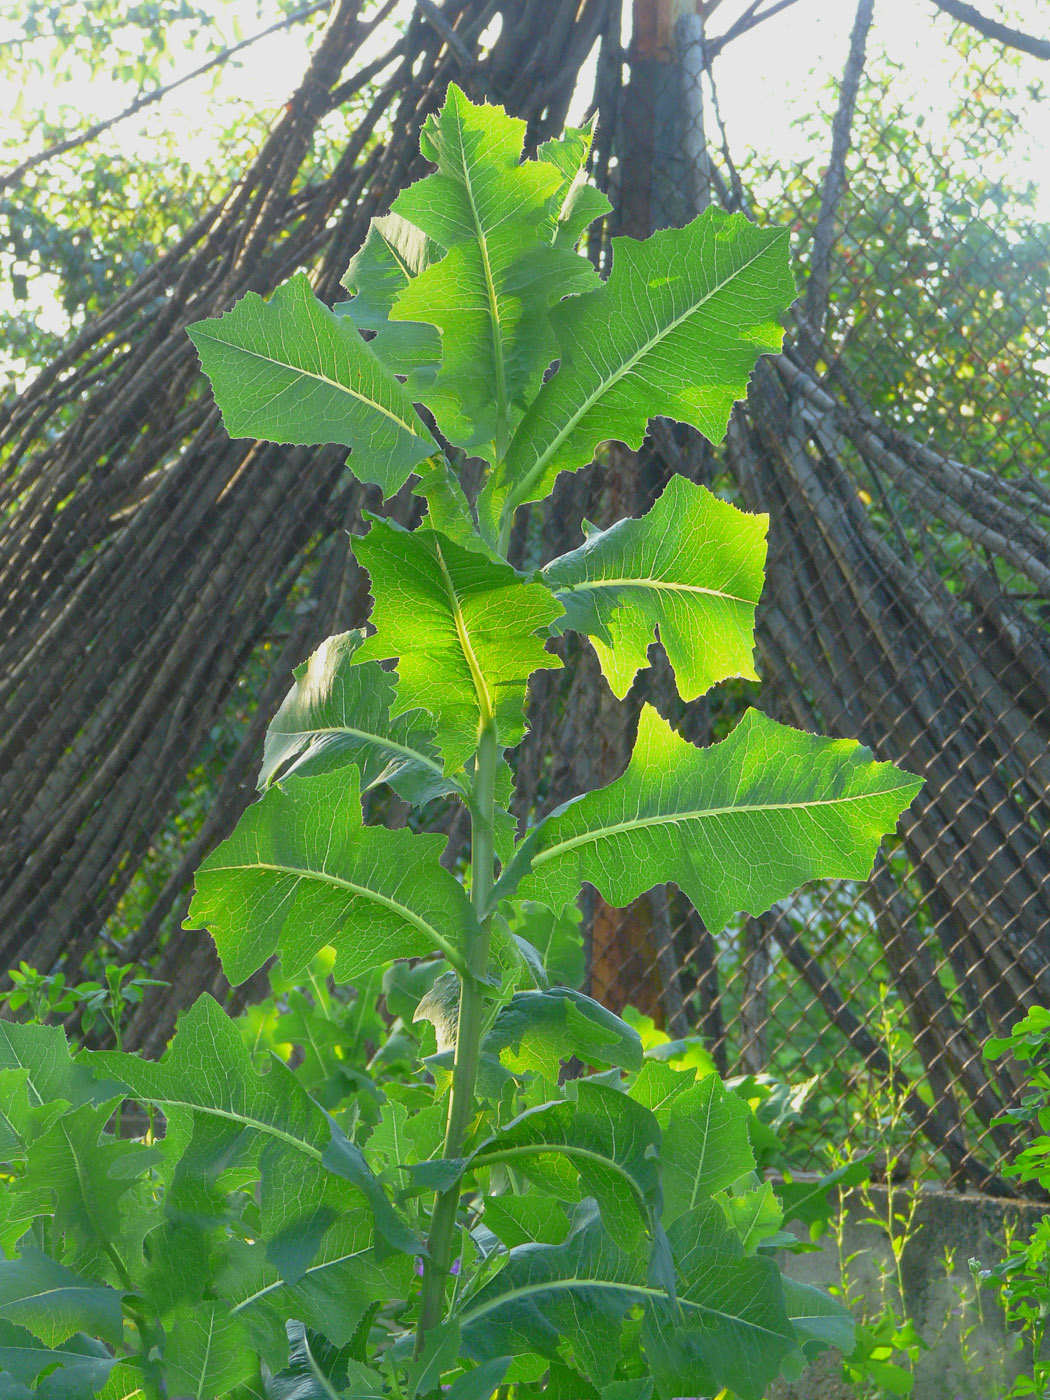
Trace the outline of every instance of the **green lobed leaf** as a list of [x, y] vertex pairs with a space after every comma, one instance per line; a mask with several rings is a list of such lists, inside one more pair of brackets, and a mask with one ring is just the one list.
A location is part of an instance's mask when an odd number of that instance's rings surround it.
[[258, 1371], [258, 1361], [251, 1347], [247, 1332], [240, 1320], [231, 1316], [224, 1303], [213, 1301], [203, 1301], [194, 1305], [182, 1304], [165, 1322], [164, 1368], [169, 1391], [176, 1395], [190, 1397], [194, 1400], [212, 1400], [227, 1393]]
[[680, 1280], [676, 1305], [657, 1299], [648, 1299], [642, 1338], [660, 1400], [687, 1395], [711, 1394], [725, 1387], [744, 1400], [760, 1400], [796, 1344], [795, 1332], [785, 1308], [779, 1270], [771, 1259], [746, 1255], [716, 1202], [707, 1202], [672, 1222], [668, 1233]]
[[25, 1087], [29, 1108], [38, 1108], [60, 1101], [74, 1108], [87, 1103], [99, 1104], [113, 1100], [120, 1087], [96, 1079], [83, 1063], [72, 1059], [67, 1038], [62, 1028], [57, 1026], [26, 1025], [0, 1019], [0, 1070], [26, 1070]]
[[104, 1071], [122, 1079], [131, 1098], [161, 1108], [184, 1147], [179, 1164], [180, 1178], [212, 1180], [216, 1172], [244, 1162], [258, 1172], [262, 1230], [268, 1238], [312, 1226], [318, 1211], [330, 1203], [346, 1209], [341, 1182], [348, 1182], [365, 1196], [380, 1234], [394, 1248], [413, 1254], [421, 1248], [414, 1234], [399, 1220], [365, 1163], [359, 1149], [349, 1143], [332, 1119], [308, 1096], [287, 1066], [275, 1059], [266, 1075], [256, 1071], [238, 1030], [213, 998], [204, 994], [181, 1017], [165, 1062], [153, 1063], [120, 1051], [92, 1052], [90, 1058]]
[[[153, 1396], [146, 1386], [143, 1370], [133, 1363], [122, 1362], [113, 1366], [105, 1383], [96, 1393], [95, 1400], [153, 1400]], [[62, 1400], [71, 1400], [70, 1396]], [[250, 1400], [246, 1394], [245, 1400]]]
[[601, 1392], [601, 1400], [651, 1400], [653, 1388], [653, 1382], [651, 1378], [618, 1381], [604, 1387]]
[[346, 983], [395, 958], [427, 955], [439, 948], [454, 966], [463, 966], [463, 950], [478, 924], [463, 887], [438, 862], [446, 837], [363, 825], [357, 769], [352, 768], [292, 779], [270, 789], [243, 814], [232, 835], [212, 852], [195, 875], [196, 890], [185, 926], [210, 930], [229, 981], [240, 984], [277, 952], [287, 977], [304, 969], [323, 946], [335, 947], [334, 977]]
[[53, 1208], [53, 1197], [50, 1191], [22, 1184], [18, 1191], [10, 1190], [0, 1191], [0, 1254], [9, 1257], [18, 1252], [17, 1246], [36, 1218], [49, 1216]]
[[64, 1099], [42, 1104], [37, 1093], [30, 1094], [30, 1072], [27, 1066], [0, 1069], [0, 1161], [10, 1163], [24, 1159], [30, 1142], [45, 1130], [70, 1107]]
[[359, 329], [374, 332], [368, 348], [393, 372], [404, 376], [421, 371], [436, 371], [441, 355], [440, 339], [434, 327], [428, 324], [390, 320], [390, 313], [398, 296], [410, 282], [443, 254], [444, 250], [411, 224], [393, 213], [372, 219], [363, 245], [351, 260], [341, 283], [353, 294], [353, 299], [334, 308], [337, 313], [348, 316]]
[[374, 1232], [370, 1213], [358, 1209], [347, 1211], [329, 1227], [309, 1266], [292, 1282], [275, 1267], [263, 1243], [230, 1242], [227, 1265], [217, 1284], [232, 1316], [241, 1318], [257, 1350], [273, 1371], [282, 1367], [287, 1350], [285, 1323], [294, 1318], [327, 1336], [338, 1348], [350, 1344], [360, 1321], [376, 1299], [407, 1297], [412, 1280], [412, 1259], [401, 1252], [380, 1260], [376, 1257]]
[[738, 910], [757, 915], [810, 879], [868, 877], [879, 841], [918, 792], [922, 781], [887, 763], [875, 763], [868, 750], [855, 741], [820, 738], [779, 724], [751, 708], [726, 740], [701, 750], [682, 739], [647, 705], [640, 716], [637, 741], [626, 773], [612, 784], [565, 804], [532, 831], [497, 884], [496, 897], [516, 891], [523, 897], [541, 899], [555, 909], [574, 897], [582, 880], [590, 881], [610, 904], [622, 908], [657, 884], [673, 879], [711, 929], [721, 929]]
[[513, 1074], [532, 1070], [556, 1084], [561, 1061], [576, 1056], [586, 1065], [636, 1070], [641, 1066], [642, 1050], [637, 1033], [620, 1018], [587, 995], [564, 987], [517, 992], [501, 1010], [483, 1042], [483, 1052], [500, 1057]]
[[446, 1400], [491, 1400], [507, 1372], [511, 1358], [507, 1357], [496, 1357], [464, 1373], [455, 1380], [447, 1391]]
[[92, 1396], [104, 1385], [114, 1365], [114, 1356], [104, 1344], [82, 1334], [76, 1334], [56, 1348], [43, 1345], [28, 1329], [0, 1319], [0, 1371], [29, 1388], [43, 1375], [40, 1386], [30, 1392], [44, 1400], [49, 1396], [62, 1396], [64, 1400], [78, 1400], [81, 1395]]
[[516, 940], [526, 942], [535, 954], [545, 976], [537, 978], [537, 986], [549, 984], [577, 988], [583, 983], [586, 972], [586, 956], [579, 912], [573, 904], [556, 912], [535, 901], [514, 901], [509, 908], [510, 929]]
[[417, 1396], [421, 1400], [441, 1392], [441, 1376], [455, 1366], [459, 1356], [460, 1342], [460, 1329], [457, 1320], [449, 1318], [429, 1329], [424, 1335], [422, 1350], [404, 1363], [407, 1396], [412, 1400]]
[[540, 1191], [530, 1191], [523, 1195], [487, 1196], [484, 1202], [484, 1223], [508, 1249], [530, 1243], [561, 1244], [569, 1232], [569, 1221], [560, 1201]]
[[534, 1352], [553, 1361], [570, 1351], [576, 1368], [599, 1387], [611, 1381], [620, 1354], [623, 1320], [630, 1309], [649, 1295], [665, 1296], [646, 1282], [645, 1260], [641, 1254], [621, 1250], [606, 1232], [593, 1201], [579, 1206], [569, 1237], [560, 1245], [528, 1244], [512, 1249], [501, 1271], [464, 1305], [459, 1314], [464, 1354], [479, 1362], [510, 1354]]
[[753, 1169], [755, 1164], [748, 1133], [750, 1110], [745, 1102], [726, 1088], [716, 1074], [706, 1076], [680, 1094], [670, 1103], [664, 1133], [663, 1164], [664, 1218], [667, 1222], [699, 1205]]
[[80, 1331], [99, 1337], [116, 1345], [122, 1340], [123, 1324], [120, 1291], [86, 1280], [34, 1248], [24, 1247], [19, 1258], [0, 1261], [0, 1319], [26, 1329], [49, 1347], [57, 1347]]
[[664, 230], [643, 241], [615, 238], [613, 265], [607, 282], [589, 295], [564, 301], [551, 313], [562, 359], [560, 370], [542, 387], [516, 431], [504, 462], [498, 466], [478, 503], [487, 536], [497, 538], [518, 505], [547, 496], [558, 473], [587, 465], [600, 443], [613, 438], [638, 448], [650, 418], [661, 414], [695, 426], [714, 443], [722, 439], [733, 403], [744, 396], [748, 378], [760, 353], [779, 350], [783, 334], [778, 319], [795, 298], [785, 229], [759, 229], [742, 216], [711, 207], [685, 228]]
[[557, 1174], [552, 1178], [545, 1167], [551, 1157], [566, 1159], [579, 1175], [584, 1193], [597, 1201], [605, 1227], [616, 1244], [630, 1250], [638, 1244], [643, 1230], [654, 1227], [660, 1213], [660, 1178], [657, 1160], [660, 1150], [661, 1133], [655, 1119], [647, 1110], [614, 1088], [580, 1080], [574, 1100], [559, 1100], [525, 1111], [479, 1146], [468, 1160], [467, 1169], [476, 1169], [499, 1162], [508, 1163], [527, 1177], [557, 1194], [559, 1184]]
[[80, 1268], [111, 1273], [114, 1253], [127, 1262], [134, 1258], [149, 1222], [139, 1214], [145, 1201], [142, 1191], [148, 1169], [157, 1164], [158, 1149], [105, 1132], [117, 1100], [97, 1107], [88, 1103], [67, 1111], [29, 1145], [25, 1176], [10, 1189], [16, 1196], [25, 1188], [33, 1198], [40, 1189], [53, 1193], [51, 1241], [53, 1250], [63, 1246], [63, 1257]]
[[379, 485], [385, 497], [396, 493], [416, 465], [435, 450], [404, 386], [379, 361], [348, 318], [335, 315], [316, 298], [304, 273], [297, 274], [279, 287], [267, 301], [250, 291], [224, 316], [198, 322], [188, 328], [231, 437], [249, 437], [290, 444], [311, 445], [338, 443], [353, 449], [353, 473], [359, 480]]
[[693, 1086], [696, 1081], [695, 1070], [680, 1071], [658, 1059], [646, 1058], [639, 1072], [627, 1090], [629, 1096], [645, 1106], [653, 1113], [662, 1129], [666, 1129], [669, 1120], [670, 1106], [678, 1096]]
[[421, 151], [438, 169], [399, 194], [392, 208], [449, 252], [407, 283], [393, 307], [392, 318], [428, 322], [441, 329], [442, 367], [433, 385], [418, 389], [448, 440], [492, 460], [502, 454], [517, 422], [558, 350], [548, 315], [550, 306], [562, 296], [594, 286], [595, 270], [568, 246], [554, 246], [549, 216], [566, 178], [551, 161], [521, 161], [526, 122], [507, 116], [501, 107], [472, 104], [453, 82], [440, 112], [428, 118], [421, 132]]
[[834, 1346], [845, 1356], [849, 1356], [855, 1344], [855, 1327], [853, 1318], [848, 1309], [820, 1289], [804, 1284], [784, 1275], [781, 1279], [787, 1312], [801, 1347], [807, 1359], [811, 1359], [825, 1349]]
[[335, 1347], [320, 1334], [311, 1331], [298, 1322], [290, 1322], [287, 1329], [289, 1364], [269, 1381], [267, 1389], [268, 1400], [386, 1400], [382, 1379], [377, 1372], [350, 1357], [346, 1350]]
[[415, 806], [456, 788], [444, 776], [434, 748], [431, 722], [421, 709], [390, 717], [397, 702], [397, 679], [377, 664], [354, 665], [353, 658], [365, 638], [360, 629], [329, 637], [294, 673], [294, 684], [268, 727], [258, 785], [263, 790], [277, 779], [328, 772], [352, 763], [360, 769], [362, 793], [384, 782]]
[[606, 531], [590, 533], [581, 547], [549, 563], [540, 574], [567, 610], [557, 629], [580, 632], [591, 638], [604, 676], [617, 698], [624, 698], [639, 671], [648, 665], [647, 652], [657, 633], [673, 669], [680, 696], [692, 702], [718, 682], [733, 676], [758, 680], [753, 664], [755, 608], [762, 590], [768, 516], [748, 514], [676, 474], [644, 518], [622, 520]]
[[[783, 1211], [770, 1183], [767, 1179], [758, 1186], [738, 1194], [725, 1196], [720, 1200], [727, 1219], [735, 1231], [746, 1253], [754, 1253], [766, 1241], [772, 1241], [770, 1247], [776, 1247], [783, 1222]], [[785, 1240], [789, 1242], [794, 1238], [788, 1235]]]
[[511, 566], [465, 549], [436, 531], [425, 529], [409, 532], [387, 521], [375, 520], [369, 534], [353, 542], [356, 555], [370, 574], [375, 604], [371, 620], [377, 629], [355, 654], [355, 663], [398, 658], [397, 714], [420, 707], [432, 715], [446, 774], [456, 772], [474, 752], [480, 725], [486, 714], [495, 715], [501, 747], [515, 746], [524, 734], [525, 683], [533, 670], [558, 668], [561, 662], [545, 650], [540, 636], [561, 613], [561, 606], [542, 584], [526, 582]]

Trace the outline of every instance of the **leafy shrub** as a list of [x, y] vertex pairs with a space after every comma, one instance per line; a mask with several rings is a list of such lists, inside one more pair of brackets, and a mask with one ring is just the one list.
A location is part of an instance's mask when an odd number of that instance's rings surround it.
[[[981, 1271], [976, 1260], [970, 1265], [985, 1286], [994, 1288], [1004, 1309], [1006, 1323], [1020, 1349], [1025, 1350], [1031, 1369], [1024, 1368], [1009, 1391], [1009, 1398], [1027, 1396], [1043, 1397], [1050, 1393], [1050, 1349], [1047, 1336], [1050, 1323], [1050, 1215], [1045, 1215], [1026, 1241], [1012, 1238], [1005, 1258], [993, 1270]], [[1023, 1067], [1028, 1088], [1018, 1107], [1002, 1115], [998, 1122], [1030, 1125], [1035, 1133], [1013, 1163], [1004, 1169], [1005, 1175], [1018, 1177], [1022, 1182], [1035, 1182], [1050, 1193], [1050, 1010], [1034, 1006], [1005, 1037], [989, 1039], [984, 1054], [993, 1059], [1008, 1053]]]
[[[785, 235], [712, 208], [687, 227], [618, 243], [606, 283], [575, 247], [607, 202], [583, 178], [591, 134], [573, 129], [522, 164], [523, 124], [453, 88], [420, 143], [437, 170], [402, 193], [349, 265], [350, 302], [330, 312], [302, 275], [190, 330], [231, 434], [352, 448], [351, 470], [390, 497], [413, 477], [428, 514], [413, 532], [379, 516], [353, 546], [373, 585], [372, 629], [331, 637], [301, 669], [265, 740], [259, 800], [200, 868], [187, 926], [208, 929], [235, 984], [278, 956], [287, 999], [278, 1017], [239, 1027], [206, 995], [184, 1014], [161, 1064], [112, 1050], [71, 1054], [58, 1028], [0, 1024], [5, 1100], [0, 1359], [12, 1394], [323, 1397], [529, 1396], [633, 1400], [730, 1391], [749, 1400], [829, 1343], [850, 1350], [853, 1325], [835, 1300], [782, 1277], [772, 1257], [784, 1213], [756, 1166], [751, 1108], [687, 1047], [645, 1055], [636, 1029], [573, 987], [551, 983], [574, 965], [571, 909], [584, 880], [615, 906], [674, 880], [714, 929], [740, 908], [756, 914], [813, 877], [865, 878], [878, 844], [920, 785], [852, 742], [807, 736], [750, 710], [725, 740], [697, 750], [647, 707], [624, 776], [551, 812], [515, 841], [507, 751], [522, 739], [528, 676], [560, 664], [545, 642], [568, 628], [590, 638], [613, 693], [624, 697], [658, 633], [686, 701], [729, 676], [753, 676], [753, 619], [762, 583], [766, 524], [677, 476], [642, 520], [623, 520], [527, 576], [506, 561], [512, 519], [613, 437], [637, 446], [652, 414], [672, 415], [719, 439], [760, 352], [780, 346], [778, 319], [794, 295]], [[437, 796], [463, 802], [471, 823], [470, 865], [462, 881], [440, 864], [444, 837], [363, 824], [361, 795], [383, 783], [417, 809]], [[451, 465], [469, 454], [486, 466], [478, 499], [468, 500]], [[135, 1140], [114, 1131], [114, 1114], [129, 1099], [150, 1116]], [[294, 1017], [301, 1064], [257, 1049], [282, 1047], [280, 1017]], [[372, 1043], [378, 993], [402, 1026]], [[328, 974], [355, 996], [329, 1002]]]

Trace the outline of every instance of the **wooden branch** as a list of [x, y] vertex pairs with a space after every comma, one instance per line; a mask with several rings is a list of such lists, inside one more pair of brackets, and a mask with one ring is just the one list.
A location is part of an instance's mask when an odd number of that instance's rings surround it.
[[751, 3], [740, 17], [722, 34], [710, 40], [707, 47], [707, 58], [708, 64], [730, 43], [780, 12], [793, 6], [799, 0], [774, 0], [766, 10], [761, 9], [762, 0], [757, 3]]
[[986, 37], [992, 39], [1041, 59], [1050, 59], [1050, 40], [1040, 39], [987, 17], [965, 0], [933, 0], [934, 4], [941, 10], [955, 19], [972, 27]]
[[873, 0], [858, 0], [836, 114], [833, 120], [830, 157], [822, 188], [820, 209], [816, 225], [801, 319], [807, 349], [815, 358], [822, 344], [828, 302], [831, 252], [838, 232], [838, 207], [846, 186], [846, 161], [851, 143], [852, 126], [860, 82], [863, 74], [867, 40], [873, 17]]

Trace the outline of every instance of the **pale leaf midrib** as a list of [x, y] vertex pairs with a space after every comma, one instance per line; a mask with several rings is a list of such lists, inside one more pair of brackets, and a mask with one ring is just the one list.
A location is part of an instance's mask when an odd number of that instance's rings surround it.
[[621, 1163], [594, 1150], [572, 1143], [542, 1142], [530, 1144], [520, 1144], [502, 1148], [497, 1146], [489, 1150], [482, 1149], [471, 1161], [471, 1166], [482, 1165], [502, 1160], [508, 1160], [529, 1155], [541, 1155], [547, 1153], [557, 1153], [571, 1158], [576, 1157], [597, 1163], [614, 1171], [628, 1184], [639, 1203], [644, 1218], [648, 1221], [648, 1211], [643, 1193], [638, 1183]]
[[306, 740], [318, 735], [342, 735], [360, 740], [379, 748], [383, 748], [423, 765], [444, 778], [442, 766], [421, 752], [380, 734], [348, 725], [326, 725], [300, 729], [279, 730], [271, 728], [271, 732], [291, 742]]
[[723, 816], [741, 815], [786, 810], [809, 810], [817, 807], [842, 805], [885, 795], [883, 790], [840, 797], [781, 803], [769, 803], [689, 810], [682, 812], [641, 817], [589, 830], [545, 848], [532, 857], [531, 863], [534, 868], [569, 850], [635, 830]]
[[[362, 1257], [371, 1252], [371, 1246], [308, 1266], [305, 1271], [304, 1278], [312, 1274], [321, 1273], [326, 1270]], [[231, 1315], [236, 1314], [261, 1298], [284, 1287], [290, 1286], [282, 1276], [278, 1279], [244, 1298], [231, 1309]]]
[[460, 647], [466, 661], [471, 679], [477, 696], [482, 728], [491, 723], [495, 713], [495, 703], [474, 648], [457, 592], [438, 540], [435, 534], [433, 541], [435, 556], [440, 569]]
[[509, 419], [505, 358], [502, 337], [502, 326], [498, 302], [490, 260], [487, 236], [475, 201], [461, 125], [456, 128], [460, 137], [460, 154], [464, 188], [469, 202], [482, 259], [492, 332], [498, 420], [497, 438], [507, 431]]
[[[616, 1292], [626, 1292], [666, 1302], [671, 1301], [666, 1291], [651, 1286], [582, 1276], [569, 1276], [515, 1288], [461, 1315], [460, 1320], [462, 1326], [466, 1326], [509, 1304], [536, 1294], [587, 1288]], [[783, 1334], [737, 1314], [726, 1312], [709, 1304], [702, 1304], [679, 1294], [676, 1300], [679, 1305], [712, 1315], [783, 1341]]]
[[572, 583], [561, 583], [550, 579], [550, 586], [558, 593], [567, 592], [597, 591], [605, 588], [631, 588], [678, 593], [706, 595], [749, 606], [757, 606], [757, 600], [739, 596], [720, 589], [644, 576], [632, 577], [614, 577], [590, 579]]

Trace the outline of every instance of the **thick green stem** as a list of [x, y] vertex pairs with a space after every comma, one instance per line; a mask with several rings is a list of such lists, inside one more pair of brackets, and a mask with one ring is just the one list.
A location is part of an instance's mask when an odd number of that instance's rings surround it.
[[[469, 978], [461, 978], [458, 1026], [449, 1109], [443, 1152], [447, 1160], [462, 1156], [474, 1110], [474, 1100], [484, 1008], [483, 980], [487, 971], [491, 916], [481, 921], [481, 932], [468, 949]], [[495, 778], [499, 754], [494, 720], [489, 716], [481, 729], [477, 753], [472, 808], [471, 900], [478, 912], [488, 905], [495, 878], [494, 843]], [[425, 1332], [441, 1321], [455, 1238], [460, 1189], [458, 1184], [437, 1195], [432, 1215], [416, 1344], [417, 1355], [422, 1348]]]

